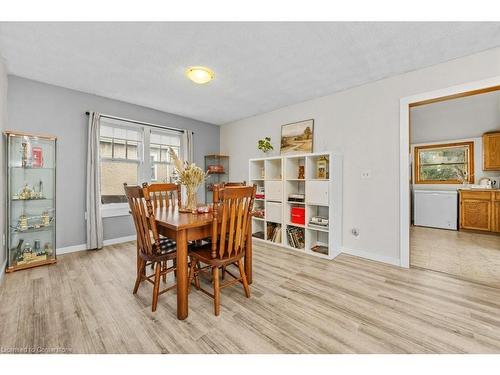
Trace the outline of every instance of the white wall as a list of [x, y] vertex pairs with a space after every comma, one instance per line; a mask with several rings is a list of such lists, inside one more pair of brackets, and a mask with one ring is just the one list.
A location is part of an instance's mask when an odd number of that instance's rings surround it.
[[[399, 105], [400, 98], [464, 83], [500, 75], [500, 47], [484, 52], [364, 85], [324, 97], [289, 106], [278, 110], [221, 126], [221, 151], [230, 155], [230, 179], [235, 180], [248, 179], [248, 158], [261, 156], [256, 147], [257, 139], [271, 135], [274, 146], [279, 148], [280, 126], [284, 124], [311, 118], [315, 119], [314, 138], [314, 151], [332, 150], [344, 154], [344, 191], [343, 246], [352, 252], [375, 259], [399, 264]], [[360, 176], [363, 170], [371, 170], [372, 178], [364, 181]], [[353, 227], [359, 228], [360, 236], [356, 238], [350, 234]]]
[[486, 132], [500, 129], [500, 90], [493, 92], [419, 106], [411, 108], [410, 113], [411, 125], [410, 142], [416, 144], [421, 144], [427, 142], [432, 142], [479, 137]]
[[[0, 134], [6, 129], [7, 109], [7, 74], [3, 58], [0, 56]], [[4, 225], [5, 206], [4, 191], [4, 178], [2, 177], [0, 184], [0, 233], [2, 233], [0, 240], [0, 281], [2, 277], [6, 260], [6, 250], [3, 245]], [[0, 140], [0, 165], [2, 176], [5, 176], [4, 157], [4, 146], [3, 133]]]

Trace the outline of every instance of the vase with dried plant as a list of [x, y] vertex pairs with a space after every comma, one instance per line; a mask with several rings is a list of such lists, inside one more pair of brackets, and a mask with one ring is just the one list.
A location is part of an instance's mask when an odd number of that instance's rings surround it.
[[207, 175], [203, 170], [194, 163], [190, 163], [179, 158], [173, 149], [169, 147], [169, 152], [170, 156], [173, 161], [174, 167], [177, 173], [177, 181], [186, 188], [186, 203], [178, 210], [181, 212], [186, 212], [197, 213], [197, 192], [199, 188], [204, 181]]

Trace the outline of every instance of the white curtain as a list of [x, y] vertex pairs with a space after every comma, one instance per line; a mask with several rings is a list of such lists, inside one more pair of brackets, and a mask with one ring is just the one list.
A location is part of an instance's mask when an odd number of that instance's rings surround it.
[[89, 116], [88, 133], [88, 145], [87, 160], [86, 183], [86, 233], [87, 249], [101, 249], [103, 246], [103, 229], [101, 211], [101, 195], [100, 190], [101, 186], [100, 175], [100, 146], [99, 142], [100, 138], [100, 114], [96, 112], [92, 112]]
[[[182, 145], [183, 149], [182, 156], [183, 160], [190, 163], [194, 162], [193, 149], [194, 148], [193, 143], [193, 132], [187, 129], [183, 131], [182, 140]], [[181, 190], [182, 202], [186, 202], [186, 195], [187, 195], [185, 186], [181, 186]], [[198, 192], [198, 196], [200, 197], [200, 192]]]
[[194, 149], [193, 142], [193, 132], [190, 130], [185, 129], [183, 133], [183, 159], [191, 164], [194, 160], [193, 149]]

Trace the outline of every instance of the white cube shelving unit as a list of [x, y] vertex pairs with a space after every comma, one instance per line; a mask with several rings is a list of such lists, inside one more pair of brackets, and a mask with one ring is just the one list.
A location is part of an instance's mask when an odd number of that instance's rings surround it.
[[[249, 159], [249, 182], [264, 189], [265, 198], [255, 200], [255, 209], [265, 209], [265, 218], [253, 218], [252, 232], [254, 236], [254, 240], [272, 244], [328, 259], [333, 259], [341, 252], [342, 238], [342, 170], [343, 160], [342, 155], [326, 152], [314, 153], [253, 159]], [[289, 242], [287, 227], [295, 227], [294, 231], [302, 231], [304, 237], [305, 247], [301, 249], [293, 247]], [[329, 158], [329, 177], [325, 179], [318, 179], [316, 173], [316, 165], [318, 158], [324, 156]], [[305, 225], [291, 223], [291, 207], [305, 207]], [[324, 216], [329, 218], [329, 225], [325, 228], [309, 226], [309, 221], [312, 216]], [[267, 227], [280, 226], [281, 235], [275, 237], [275, 241], [267, 236]], [[301, 203], [288, 201], [288, 196], [295, 193], [305, 194], [305, 201]], [[327, 254], [311, 251], [317, 244], [329, 249]], [[298, 178], [299, 166], [304, 166], [305, 171], [303, 180]]]

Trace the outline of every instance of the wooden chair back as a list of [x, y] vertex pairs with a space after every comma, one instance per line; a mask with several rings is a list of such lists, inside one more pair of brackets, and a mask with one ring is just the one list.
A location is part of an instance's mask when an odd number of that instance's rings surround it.
[[245, 186], [246, 186], [246, 181], [241, 181], [243, 182], [223, 182], [219, 184], [214, 184], [213, 187], [213, 201], [214, 203], [218, 202], [219, 198], [219, 190], [225, 187]]
[[224, 182], [222, 183], [223, 187], [227, 187], [242, 186], [246, 186], [246, 181], [241, 181], [243, 182]]
[[[144, 189], [139, 186], [128, 186], [125, 182], [124, 188], [136, 230], [137, 236], [137, 243], [139, 251], [149, 256], [156, 255], [156, 249], [160, 248], [156, 245], [157, 240], [159, 245], [159, 239], [156, 228], [156, 223], [153, 211], [149, 215], [146, 203], [147, 198], [144, 193]], [[153, 241], [151, 237], [151, 229], [154, 228], [153, 233]]]
[[179, 208], [181, 205], [181, 188], [180, 184], [170, 183], [157, 183], [148, 185], [148, 184], [144, 182], [143, 187], [148, 189], [148, 195], [152, 204], [154, 209], [161, 208], [159, 209], [166, 208], [177, 205]]
[[234, 256], [245, 250], [248, 233], [251, 222], [251, 215], [257, 186], [228, 187], [223, 189], [219, 189], [219, 202], [214, 205], [214, 218], [212, 228], [212, 238], [211, 257], [221, 259]]

